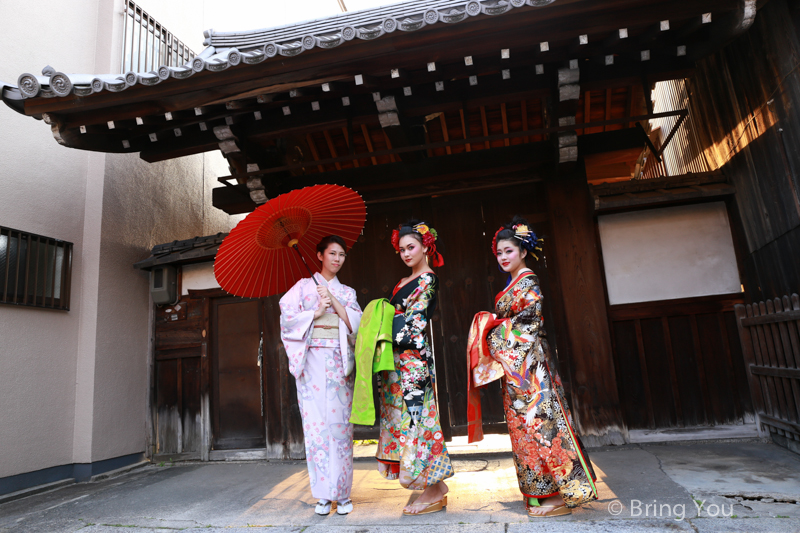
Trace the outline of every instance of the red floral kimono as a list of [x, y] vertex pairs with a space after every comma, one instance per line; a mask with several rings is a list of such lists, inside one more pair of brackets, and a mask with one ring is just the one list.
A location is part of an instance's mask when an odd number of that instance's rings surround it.
[[574, 431], [572, 419], [561, 380], [556, 370], [545, 336], [542, 317], [542, 298], [537, 277], [532, 271], [526, 271], [513, 280], [506, 289], [497, 295], [495, 306], [496, 316], [486, 312], [476, 314], [471, 328], [468, 347], [469, 391], [469, 442], [482, 440], [479, 388], [497, 379], [503, 379], [503, 399], [520, 489], [525, 496], [540, 498], [560, 494], [569, 508], [598, 498], [591, 464]]

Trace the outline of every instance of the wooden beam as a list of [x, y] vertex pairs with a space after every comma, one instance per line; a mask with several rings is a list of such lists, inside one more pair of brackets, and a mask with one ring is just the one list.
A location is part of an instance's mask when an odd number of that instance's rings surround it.
[[[459, 111], [460, 115], [463, 137], [466, 140], [468, 137], [468, 130], [465, 117], [465, 112], [463, 106]], [[471, 152], [471, 144], [466, 142], [465, 146], [466, 152]]]
[[[349, 154], [355, 154], [354, 149], [350, 140], [350, 136], [347, 127], [342, 127], [342, 132], [344, 136], [345, 142], [349, 149]], [[355, 167], [360, 167], [358, 158], [354, 158], [352, 161]]]
[[[488, 137], [488, 127], [485, 108], [484, 106], [480, 106], [481, 120], [484, 137]], [[484, 147], [487, 149], [491, 148], [488, 140], [484, 142]]]
[[[522, 99], [520, 102], [521, 113], [522, 127], [523, 131], [528, 129], [528, 122], [527, 105], [526, 100]], [[525, 135], [523, 143], [529, 143], [529, 137]]]
[[391, 152], [388, 154], [392, 163], [396, 162], [397, 160], [392, 150], [393, 150], [391, 141], [385, 130], [382, 130], [387, 147], [387, 149]]
[[[504, 134], [508, 134], [508, 121], [507, 117], [506, 104], [502, 102], [501, 107], [502, 130]], [[505, 146], [509, 146], [511, 141], [507, 138], [505, 138], [504, 141]]]
[[[468, 142], [472, 143], [481, 142], [488, 143], [493, 141], [539, 134], [574, 130], [574, 125], [555, 126], [505, 134], [499, 134], [464, 140], [454, 140], [446, 142], [428, 143], [397, 148], [391, 150], [377, 151], [372, 154], [377, 157], [392, 154], [401, 154], [409, 152], [430, 151], [439, 148], [461, 144]], [[588, 127], [601, 127], [612, 124], [620, 124], [628, 120], [644, 120], [685, 114], [686, 110], [679, 110], [635, 117], [628, 117], [587, 124]], [[296, 164], [244, 173], [240, 173], [218, 179], [222, 181], [235, 178], [240, 179], [245, 179], [252, 176], [277, 173], [303, 168], [305, 164]], [[364, 154], [354, 154], [320, 161], [321, 164], [339, 163], [351, 160], [355, 157], [360, 157]]]
[[[317, 162], [320, 160], [316, 146], [315, 141], [310, 133], [306, 135], [307, 143], [311, 152], [313, 159]], [[324, 167], [321, 165], [317, 165], [318, 171], [322, 174], [324, 171]]]
[[[587, 123], [591, 121], [591, 91], [587, 89], [584, 93], [584, 123]], [[587, 128], [583, 128], [582, 132], [584, 135], [589, 133]]]
[[[449, 135], [445, 115], [444, 113], [440, 113], [439, 117], [443, 135], [443, 139], [445, 142], [449, 142]], [[452, 155], [451, 147], [449, 145], [445, 147], [447, 155]]]
[[[373, 147], [371, 140], [369, 131], [366, 124], [362, 124], [361, 127], [362, 133], [364, 137], [367, 148], [370, 154], [374, 152]], [[373, 165], [378, 165], [377, 157], [372, 156], [371, 159]], [[387, 142], [388, 144], [388, 137]], [[393, 155], [392, 158], [393, 161]]]
[[[162, 112], [152, 109], [152, 117], [145, 116], [144, 126], [136, 125], [133, 119], [141, 113], [137, 108], [123, 105], [97, 113], [92, 116], [71, 114], [58, 117], [59, 133], [68, 147], [115, 153], [146, 151], [153, 157], [164, 158], [154, 154], [162, 152], [184, 151], [193, 145], [215, 143], [213, 127], [224, 122], [226, 118], [232, 118], [243, 135], [251, 136], [261, 141], [346, 126], [350, 123], [357, 125], [378, 123], [371, 93], [351, 97], [351, 106], [343, 107], [335, 95], [323, 102], [320, 111], [312, 111], [310, 106], [291, 105], [291, 115], [284, 115], [281, 107], [288, 102], [277, 101], [230, 111], [222, 106], [196, 117], [193, 107], [173, 112], [174, 121], [165, 121]], [[542, 97], [550, 91], [541, 81], [546, 77], [538, 76], [537, 85], [521, 84], [518, 92], [511, 91], [504, 85], [487, 87], [481, 86], [482, 93], [477, 93], [467, 84], [463, 91], [459, 89], [437, 92], [432, 86], [416, 89], [413, 98], [398, 97], [403, 103], [403, 114], [417, 120], [432, 113], [460, 110], [463, 106], [495, 105], [505, 102]], [[588, 64], [581, 72], [581, 85], [589, 90], [640, 82], [640, 71], [631, 66], [594, 71]], [[647, 73], [651, 80], [683, 77], [690, 73], [688, 63], [680, 61], [668, 61], [662, 70]], [[99, 125], [87, 126], [87, 134], [80, 134], [79, 127], [89, 119]], [[121, 123], [112, 131], [105, 124], [109, 118]], [[183, 136], [175, 138], [172, 131], [175, 127], [183, 129]], [[527, 81], [516, 76], [511, 80], [499, 80], [505, 83]], [[157, 134], [158, 142], [152, 143], [148, 136], [151, 132]], [[206, 123], [206, 131], [199, 131], [200, 122]], [[253, 118], [256, 111], [260, 112], [261, 120]], [[466, 80], [455, 80], [456, 85]], [[397, 146], [405, 144], [392, 141]]]
[[[552, 235], [548, 263], [553, 262], [555, 273], [560, 281], [561, 300], [554, 305], [562, 305], [566, 321], [566, 331], [556, 332], [559, 336], [559, 360], [563, 355], [572, 379], [571, 385], [573, 414], [577, 419], [584, 441], [588, 435], [600, 442], [622, 441], [626, 429], [620, 406], [607, 308], [604, 293], [601, 259], [597, 251], [598, 244], [587, 182], [579, 163], [577, 171], [567, 175], [556, 175], [546, 181], [547, 201]], [[601, 381], [596, 376], [605, 376]]]
[[[439, 157], [421, 159], [417, 162], [402, 162], [341, 170], [302, 176], [274, 175], [267, 181], [267, 197], [273, 197], [295, 189], [317, 184], [334, 183], [351, 187], [369, 200], [383, 199], [388, 201], [396, 198], [396, 194], [426, 196], [435, 190], [437, 194], [458, 187], [478, 188], [495, 187], [503, 182], [498, 176], [513, 176], [516, 181], [536, 181], [542, 179], [543, 173], [552, 166], [551, 160], [552, 152], [549, 143], [543, 142], [462, 153]], [[231, 187], [221, 187], [213, 189], [213, 205], [230, 214], [251, 212], [256, 206], [248, 196], [244, 184]], [[542, 173], [532, 171], [532, 169], [542, 169]], [[433, 187], [438, 183], [442, 187]]]
[[326, 140], [327, 145], [332, 156], [331, 160], [334, 164], [337, 170], [341, 170], [341, 165], [334, 145], [332, 139], [328, 130], [323, 130], [323, 133]]
[[[607, 121], [611, 119], [611, 112], [612, 90], [608, 88], [605, 95], [605, 120]], [[603, 131], [608, 131], [608, 126], [605, 126]]]

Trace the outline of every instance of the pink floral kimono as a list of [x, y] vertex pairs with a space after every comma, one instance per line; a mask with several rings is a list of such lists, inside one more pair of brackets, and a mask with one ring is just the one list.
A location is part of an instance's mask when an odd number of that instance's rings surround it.
[[[301, 279], [280, 299], [281, 317], [281, 338], [287, 352], [290, 372], [297, 380], [298, 400], [302, 416], [307, 461], [312, 495], [318, 499], [343, 501], [349, 498], [353, 479], [353, 426], [349, 421], [352, 406], [354, 379], [354, 346], [362, 312], [357, 302], [355, 290], [342, 284], [335, 278], [328, 282], [319, 274], [315, 274], [317, 281], [327, 286], [332, 295], [345, 307], [353, 332], [349, 331], [344, 322], [336, 316], [331, 306], [326, 313], [335, 315], [315, 321], [314, 314], [320, 304], [314, 281], [310, 278]], [[338, 336], [335, 328], [338, 318]]]

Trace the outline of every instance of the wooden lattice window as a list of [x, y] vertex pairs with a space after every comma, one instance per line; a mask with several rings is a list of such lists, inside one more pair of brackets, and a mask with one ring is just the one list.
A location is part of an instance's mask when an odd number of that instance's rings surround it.
[[73, 243], [0, 226], [0, 303], [65, 310], [69, 309], [73, 247]]
[[148, 72], [156, 70], [161, 66], [180, 66], [189, 62], [195, 57], [195, 53], [169, 31], [160, 23], [131, 0], [124, 0], [124, 32], [123, 54], [121, 64], [122, 74], [130, 71], [139, 72]]

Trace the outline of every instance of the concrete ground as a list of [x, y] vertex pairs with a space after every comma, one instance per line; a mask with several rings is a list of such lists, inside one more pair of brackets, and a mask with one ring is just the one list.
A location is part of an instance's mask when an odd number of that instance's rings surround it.
[[449, 507], [443, 512], [414, 517], [402, 516], [402, 507], [418, 495], [380, 477], [373, 461], [365, 457], [356, 461], [353, 492], [355, 510], [349, 516], [315, 516], [304, 462], [182, 463], [146, 466], [116, 478], [73, 485], [0, 505], [0, 532], [165, 533], [171, 530], [191, 531], [242, 532], [265, 527], [271, 532], [316, 533], [320, 532], [365, 533], [392, 531], [413, 533], [471, 531], [484, 533], [565, 532], [800, 532], [800, 456], [764, 441], [657, 445], [630, 445], [589, 450], [598, 478], [600, 500], [576, 509], [571, 516], [546, 519], [529, 519], [523, 508], [510, 455], [506, 452], [463, 453], [453, 444], [455, 475], [450, 482]]

